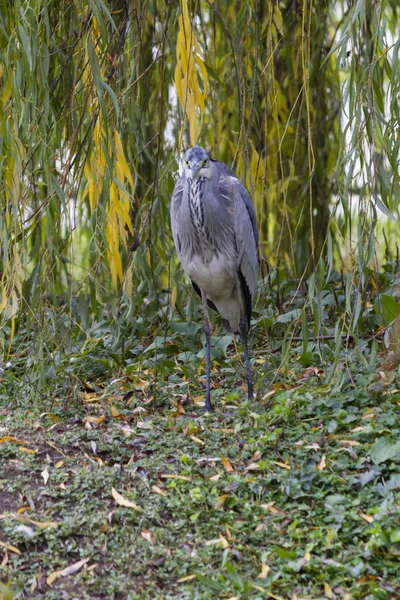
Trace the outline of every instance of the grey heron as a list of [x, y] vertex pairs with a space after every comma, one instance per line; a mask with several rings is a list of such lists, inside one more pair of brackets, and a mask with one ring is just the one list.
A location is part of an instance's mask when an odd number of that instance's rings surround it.
[[211, 330], [208, 312], [208, 306], [218, 312], [227, 331], [240, 336], [243, 346], [249, 399], [253, 398], [253, 385], [251, 368], [248, 354], [247, 337], [250, 326], [252, 307], [256, 292], [258, 273], [258, 231], [253, 203], [244, 185], [227, 165], [217, 160], [211, 159], [207, 151], [195, 145], [183, 155], [183, 172], [175, 186], [170, 205], [172, 231], [176, 249], [182, 265], [197, 293], [201, 297], [204, 309], [206, 346], [206, 389], [205, 410], [213, 410], [210, 397], [211, 370], [210, 343]]

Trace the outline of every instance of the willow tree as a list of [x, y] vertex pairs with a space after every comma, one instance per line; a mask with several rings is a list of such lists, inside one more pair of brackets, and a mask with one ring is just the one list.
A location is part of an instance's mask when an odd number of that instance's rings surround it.
[[[353, 268], [361, 273], [374, 262], [378, 214], [386, 214], [388, 235], [395, 239], [399, 179], [398, 168], [399, 85], [397, 8], [388, 2], [310, 2], [277, 4], [258, 0], [244, 0], [235, 3], [182, 0], [174, 4], [166, 0], [90, 0], [79, 2], [19, 0], [2, 5], [0, 36], [1, 97], [0, 102], [1, 181], [0, 230], [2, 238], [1, 299], [3, 342], [8, 348], [16, 327], [23, 322], [38, 331], [40, 340], [65, 345], [72, 322], [84, 328], [103, 311], [111, 312], [117, 322], [122, 313], [137, 328], [141, 311], [150, 304], [157, 311], [157, 294], [168, 288], [184, 304], [178, 279], [173, 284], [175, 264], [168, 219], [168, 204], [178, 166], [177, 159], [185, 140], [208, 147], [212, 154], [231, 164], [253, 192], [262, 235], [262, 252], [273, 266], [279, 260], [290, 275], [310, 275], [319, 259]], [[354, 212], [359, 213], [355, 237], [351, 237]], [[342, 255], [332, 253], [335, 242]]]

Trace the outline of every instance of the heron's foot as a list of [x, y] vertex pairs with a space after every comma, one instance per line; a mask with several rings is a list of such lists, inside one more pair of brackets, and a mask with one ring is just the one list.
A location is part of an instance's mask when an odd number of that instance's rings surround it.
[[209, 412], [215, 412], [215, 409], [211, 403], [210, 399], [206, 399], [204, 407], [202, 408], [202, 412], [206, 413]]

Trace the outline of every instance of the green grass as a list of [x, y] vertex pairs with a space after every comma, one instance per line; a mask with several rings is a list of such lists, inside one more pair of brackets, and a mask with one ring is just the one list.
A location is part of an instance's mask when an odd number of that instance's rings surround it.
[[[235, 353], [225, 363], [224, 388], [213, 392], [217, 410], [213, 415], [201, 415], [195, 403], [202, 390], [178, 386], [179, 377], [158, 381], [156, 389], [121, 378], [102, 387], [78, 385], [70, 398], [55, 395], [37, 408], [29, 408], [22, 395], [7, 399], [6, 370], [0, 418], [1, 579], [13, 589], [16, 597], [54, 600], [59, 598], [100, 599], [319, 598], [391, 599], [400, 595], [400, 524], [399, 515], [400, 469], [399, 378], [394, 371], [384, 379], [377, 373], [367, 373], [354, 360], [352, 377], [345, 377], [337, 392], [320, 385], [317, 368], [296, 371], [274, 383], [267, 396], [251, 403], [245, 402]], [[50, 575], [83, 559], [89, 559], [76, 573], [48, 580]], [[142, 510], [120, 506], [112, 495], [112, 487]], [[259, 387], [264, 367], [259, 365], [257, 376]], [[128, 399], [122, 395], [131, 388], [135, 393]]]

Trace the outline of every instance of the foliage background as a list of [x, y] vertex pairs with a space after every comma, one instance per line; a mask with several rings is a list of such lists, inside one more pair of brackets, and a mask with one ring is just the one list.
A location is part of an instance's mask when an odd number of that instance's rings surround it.
[[257, 0], [228, 3], [217, 1], [168, 2], [163, 0], [65, 2], [20, 0], [2, 5], [0, 40], [1, 100], [0, 104], [1, 160], [1, 336], [4, 358], [27, 358], [39, 370], [43, 381], [66, 354], [89, 351], [95, 339], [124, 358], [124, 349], [161, 338], [170, 319], [192, 321], [197, 309], [172, 249], [168, 205], [177, 175], [179, 152], [185, 142], [202, 144], [215, 156], [231, 165], [245, 182], [254, 197], [261, 234], [262, 282], [258, 309], [259, 331], [266, 331], [280, 319], [294, 336], [302, 324], [303, 355], [308, 354], [308, 336], [333, 335], [339, 348], [344, 336], [358, 335], [362, 316], [365, 331], [391, 321], [375, 319], [371, 299], [391, 282], [398, 263], [399, 130], [398, 4], [384, 1], [274, 3]]

